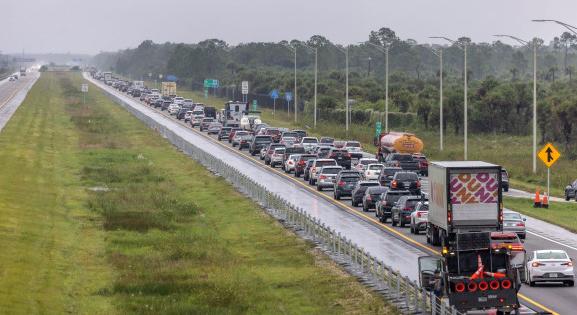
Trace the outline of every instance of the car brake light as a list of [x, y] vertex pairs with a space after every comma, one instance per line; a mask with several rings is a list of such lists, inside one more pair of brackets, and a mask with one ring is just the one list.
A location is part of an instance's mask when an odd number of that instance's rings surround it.
[[421, 218], [425, 212], [421, 211], [417, 211], [416, 216], [419, 218]]
[[368, 196], [367, 197], [367, 201], [371, 201], [372, 200], [370, 195]]
[[405, 211], [409, 211], [413, 210], [409, 207], [406, 207], [402, 209]]
[[352, 156], [351, 153], [348, 153], [347, 156], [349, 158], [353, 157]]
[[345, 182], [343, 181], [339, 181], [338, 184], [339, 187], [341, 187], [345, 185]]
[[524, 222], [519, 222], [515, 225], [518, 226], [525, 226]]
[[447, 212], [447, 219], [449, 223], [452, 222], [452, 214], [451, 212]]
[[391, 187], [393, 188], [397, 188], [397, 181], [395, 180], [394, 179], [391, 183]]
[[546, 265], [538, 262], [533, 262], [532, 264], [532, 268], [533, 267], [537, 268], [536, 267], [544, 266]]
[[417, 188], [420, 188], [421, 187], [421, 183], [422, 182], [418, 181], [416, 183]]
[[321, 180], [323, 180], [327, 178], [325, 175], [320, 175], [319, 178]]
[[570, 262], [562, 263], [561, 265], [565, 266], [569, 266], [569, 267], [573, 266], [573, 263], [569, 261]]

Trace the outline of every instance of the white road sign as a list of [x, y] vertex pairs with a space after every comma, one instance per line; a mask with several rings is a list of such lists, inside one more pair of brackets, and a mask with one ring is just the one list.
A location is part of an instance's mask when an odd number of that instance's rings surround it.
[[242, 81], [242, 93], [243, 95], [247, 95], [248, 93], [249, 88], [248, 85], [248, 81]]
[[81, 87], [81, 91], [85, 93], [88, 92], [88, 84], [82, 84]]

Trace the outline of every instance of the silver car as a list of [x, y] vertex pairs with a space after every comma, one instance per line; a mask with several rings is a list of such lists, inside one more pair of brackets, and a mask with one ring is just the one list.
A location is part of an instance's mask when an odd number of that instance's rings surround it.
[[412, 234], [418, 234], [422, 231], [426, 231], [428, 221], [428, 217], [429, 203], [426, 201], [420, 202], [415, 206], [415, 210], [411, 213], [410, 226], [410, 230]]
[[562, 282], [570, 286], [574, 286], [574, 271], [572, 258], [570, 258], [564, 250], [539, 250], [530, 253], [527, 264], [527, 281], [530, 286], [534, 286], [537, 282]]
[[503, 231], [512, 232], [517, 233], [520, 239], [526, 239], [526, 228], [525, 223], [526, 219], [521, 216], [518, 212], [507, 210], [503, 210]]
[[300, 158], [301, 154], [291, 154], [287, 159], [284, 164], [284, 169], [285, 173], [289, 173], [293, 171], [296, 165], [298, 159]]
[[338, 174], [343, 168], [339, 166], [323, 166], [318, 173], [318, 179], [316, 183], [318, 192], [319, 191], [321, 191], [325, 188], [333, 188], [334, 186], [335, 180]]
[[280, 165], [283, 163], [283, 159], [286, 148], [284, 147], [278, 147], [277, 149], [276, 147], [270, 157], [270, 166], [275, 169], [276, 165]]

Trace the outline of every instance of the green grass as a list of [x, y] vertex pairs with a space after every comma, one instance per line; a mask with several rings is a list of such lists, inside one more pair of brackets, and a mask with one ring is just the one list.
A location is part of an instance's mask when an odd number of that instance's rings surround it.
[[45, 73], [0, 137], [0, 162], [9, 171], [0, 173], [0, 183], [9, 189], [0, 190], [0, 214], [4, 219], [0, 224], [0, 309], [15, 313], [159, 314], [238, 314], [243, 313], [339, 314], [396, 313], [383, 299], [363, 286], [311, 245], [286, 230], [251, 201], [236, 191], [220, 177], [215, 177], [200, 165], [192, 161], [92, 86], [84, 106], [78, 88], [82, 80], [77, 73]]
[[533, 201], [528, 199], [505, 197], [505, 206], [510, 209], [517, 211], [524, 214], [547, 222], [561, 226], [573, 232], [577, 233], [577, 220], [575, 220], [577, 213], [576, 202], [567, 203], [559, 202], [549, 202], [549, 209], [539, 208], [533, 208]]

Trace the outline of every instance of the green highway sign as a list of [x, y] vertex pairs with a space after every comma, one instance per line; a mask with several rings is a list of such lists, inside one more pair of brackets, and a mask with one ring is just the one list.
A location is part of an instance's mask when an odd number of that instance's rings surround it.
[[218, 88], [219, 86], [219, 80], [215, 79], [205, 79], [204, 82], [204, 87], [207, 88]]
[[375, 132], [375, 136], [379, 136], [381, 134], [382, 128], [382, 124], [379, 120], [377, 123], [376, 121]]

